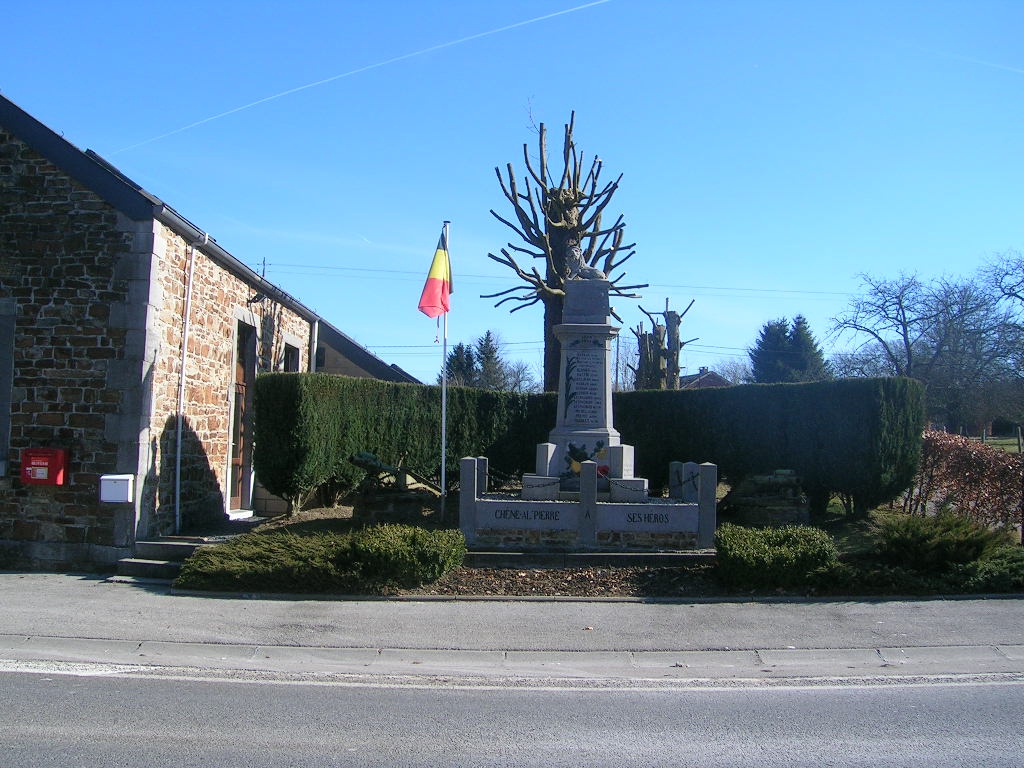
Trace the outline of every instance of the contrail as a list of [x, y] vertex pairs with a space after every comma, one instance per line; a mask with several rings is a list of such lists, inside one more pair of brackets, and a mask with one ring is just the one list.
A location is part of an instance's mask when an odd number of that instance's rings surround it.
[[588, 3], [468, 36], [357, 68], [344, 73], [286, 90], [278, 93], [203, 119], [132, 145], [113, 151], [113, 155], [143, 146], [216, 120], [286, 96], [401, 61], [521, 27], [607, 3], [612, 0], [595, 0]]
[[1020, 74], [1024, 74], [1024, 69], [961, 55], [950, 53], [942, 53], [947, 57], [992, 68], [1016, 73]]

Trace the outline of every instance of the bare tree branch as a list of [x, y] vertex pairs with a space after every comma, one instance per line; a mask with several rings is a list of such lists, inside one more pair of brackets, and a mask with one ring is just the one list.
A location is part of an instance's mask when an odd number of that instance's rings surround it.
[[[539, 124], [538, 139], [539, 156], [532, 159], [528, 143], [523, 145], [524, 173], [518, 179], [510, 162], [504, 174], [495, 168], [504, 197], [513, 205], [514, 217], [502, 216], [492, 209], [491, 214], [513, 232], [526, 246], [509, 243], [500, 256], [487, 255], [511, 269], [524, 284], [515, 295], [493, 294], [518, 305], [512, 311], [540, 302], [545, 306], [545, 388], [551, 390], [558, 382], [558, 341], [551, 329], [560, 321], [568, 261], [578, 247], [587, 265], [594, 267], [603, 262], [610, 289], [615, 295], [631, 298], [638, 296], [627, 292], [647, 285], [623, 286], [623, 274], [610, 274], [634, 255], [635, 244], [623, 246], [625, 222], [620, 214], [611, 228], [602, 227], [602, 217], [622, 179], [622, 175], [608, 183], [602, 182], [604, 163], [597, 155], [589, 163], [575, 141], [575, 111], [564, 128], [561, 156], [562, 167], [554, 178], [549, 167], [547, 130], [544, 123]], [[544, 276], [535, 267], [530, 273], [518, 264], [512, 254], [546, 259]]]

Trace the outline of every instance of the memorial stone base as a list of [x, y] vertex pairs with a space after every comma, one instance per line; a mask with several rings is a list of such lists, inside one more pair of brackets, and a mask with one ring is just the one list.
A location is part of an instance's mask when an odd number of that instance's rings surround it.
[[532, 499], [523, 494], [487, 493], [487, 458], [468, 457], [461, 460], [459, 516], [460, 526], [470, 548], [512, 551], [665, 551], [713, 548], [716, 523], [717, 466], [704, 464], [674, 462], [670, 467], [670, 497], [660, 498], [634, 495], [632, 500], [619, 500], [599, 491], [597, 463], [583, 462], [578, 492], [561, 492], [558, 499]]

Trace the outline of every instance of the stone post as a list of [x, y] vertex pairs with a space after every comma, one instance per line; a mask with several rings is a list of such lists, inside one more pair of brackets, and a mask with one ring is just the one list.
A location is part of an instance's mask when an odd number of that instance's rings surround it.
[[477, 459], [473, 457], [465, 457], [460, 460], [460, 481], [459, 518], [460, 528], [468, 544], [475, 543], [477, 522], [476, 517], [476, 502], [478, 495]]
[[596, 546], [597, 505], [597, 492], [598, 466], [596, 462], [586, 461], [581, 463], [580, 480], [580, 496], [581, 510], [579, 528], [579, 544], [585, 546]]
[[477, 485], [476, 494], [478, 496], [488, 493], [489, 488], [489, 463], [487, 457], [481, 456], [477, 457], [476, 470]]
[[698, 536], [697, 547], [702, 548], [713, 548], [716, 526], [717, 465], [710, 463], [703, 463], [699, 465], [698, 496]]

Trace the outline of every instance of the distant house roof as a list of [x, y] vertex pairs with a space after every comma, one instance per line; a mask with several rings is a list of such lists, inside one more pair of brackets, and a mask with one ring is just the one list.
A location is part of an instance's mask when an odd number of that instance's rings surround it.
[[732, 386], [732, 383], [720, 375], [712, 371], [705, 367], [701, 367], [698, 373], [690, 375], [680, 376], [679, 381], [679, 387], [681, 390], [686, 389], [697, 389], [727, 387]]
[[219, 245], [214, 239], [163, 201], [145, 190], [92, 150], [82, 151], [0, 94], [0, 125], [84, 186], [90, 189], [132, 220], [141, 221], [152, 219], [159, 221], [189, 241], [194, 243], [223, 267], [250, 283], [277, 302], [286, 306], [308, 321], [318, 323], [320, 339], [347, 356], [352, 356], [359, 366], [375, 377], [393, 381], [420, 382], [405, 371], [378, 358], [279, 287], [269, 282]]
[[[397, 365], [386, 363], [357, 342], [333, 326], [321, 320], [319, 328], [319, 341], [341, 353], [356, 366], [379, 379], [390, 381], [410, 383], [422, 383]], [[341, 373], [355, 373], [342, 370]]]

